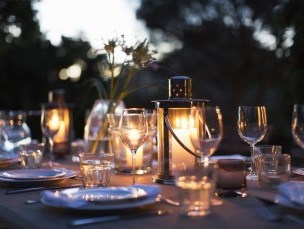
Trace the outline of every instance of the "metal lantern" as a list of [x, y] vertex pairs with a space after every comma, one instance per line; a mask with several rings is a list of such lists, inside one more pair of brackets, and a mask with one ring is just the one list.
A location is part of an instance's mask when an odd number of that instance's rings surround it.
[[54, 146], [53, 151], [54, 155], [58, 157], [62, 157], [69, 153], [70, 151], [70, 146], [72, 138], [73, 131], [72, 122], [73, 120], [71, 108], [65, 101], [65, 91], [61, 89], [56, 89], [58, 90], [54, 90], [50, 91], [48, 95], [49, 103], [53, 103], [56, 107], [57, 104], [58, 108], [56, 109], [60, 109], [63, 114], [64, 119], [60, 125], [59, 131], [58, 131], [54, 137]]
[[158, 160], [158, 173], [153, 179], [155, 183], [170, 184], [174, 184], [174, 178], [172, 174], [172, 165], [180, 163], [185, 163], [189, 166], [190, 165], [194, 166], [196, 162], [196, 158], [200, 158], [200, 155], [196, 153], [190, 140], [189, 119], [191, 108], [194, 106], [203, 106], [207, 100], [199, 99], [192, 99], [192, 82], [191, 78], [184, 76], [176, 76], [169, 79], [169, 99], [152, 101], [156, 103], [157, 115], [157, 126]]

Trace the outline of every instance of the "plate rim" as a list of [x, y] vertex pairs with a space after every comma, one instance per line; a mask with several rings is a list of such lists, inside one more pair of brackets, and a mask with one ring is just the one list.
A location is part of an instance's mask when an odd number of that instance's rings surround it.
[[[17, 169], [13, 170], [9, 170], [1, 171], [0, 174], [0, 178], [2, 178], [14, 180], [46, 180], [54, 178], [62, 177], [66, 175], [66, 171], [65, 170], [55, 169]], [[27, 172], [34, 172], [32, 173], [38, 172], [36, 173], [43, 171], [49, 171], [58, 172], [57, 176], [56, 174], [51, 176], [46, 176], [46, 175], [38, 177], [12, 177], [4, 175], [5, 173], [16, 172], [16, 173], [19, 172], [21, 173], [26, 171]]]
[[35, 179], [33, 180], [29, 179], [25, 180], [19, 179], [9, 179], [1, 177], [0, 176], [0, 181], [9, 184], [21, 184], [34, 183], [32, 182], [39, 183], [46, 183], [52, 181], [57, 181], [65, 179], [73, 178], [73, 177], [77, 176], [78, 172], [77, 172], [73, 170], [68, 169], [64, 169], [64, 170], [66, 173], [66, 175], [60, 177], [56, 177], [48, 179]]

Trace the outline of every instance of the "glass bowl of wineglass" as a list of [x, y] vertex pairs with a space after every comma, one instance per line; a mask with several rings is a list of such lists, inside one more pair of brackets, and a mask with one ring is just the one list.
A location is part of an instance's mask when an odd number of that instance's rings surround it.
[[190, 139], [195, 149], [201, 156], [201, 163], [208, 164], [210, 156], [215, 153], [223, 137], [223, 124], [221, 111], [218, 106], [208, 106], [203, 108], [197, 107], [193, 107], [190, 114], [191, 118]]
[[291, 127], [292, 131], [292, 134], [293, 138], [296, 143], [300, 148], [304, 149], [304, 104], [296, 104], [293, 106], [292, 121]]

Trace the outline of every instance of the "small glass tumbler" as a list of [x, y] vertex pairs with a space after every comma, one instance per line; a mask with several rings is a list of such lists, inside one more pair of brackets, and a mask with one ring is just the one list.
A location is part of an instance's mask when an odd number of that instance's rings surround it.
[[186, 168], [186, 166], [176, 169], [175, 174], [175, 184], [178, 189], [179, 197], [181, 205], [181, 214], [192, 217], [203, 216], [210, 214], [212, 205], [211, 201], [213, 197], [216, 183], [217, 170], [217, 166], [211, 165], [212, 164], [203, 166], [196, 167]]
[[254, 164], [255, 174], [258, 174], [258, 165], [257, 160], [260, 155], [269, 154], [281, 154], [282, 150], [282, 147], [279, 145], [256, 145], [254, 148], [254, 156], [253, 154], [254, 160]]
[[282, 183], [288, 182], [290, 180], [291, 158], [289, 154], [263, 154], [265, 155], [260, 155], [257, 160], [258, 166], [258, 176], [259, 184], [264, 187], [276, 187]]
[[103, 154], [85, 153], [80, 153], [79, 156], [81, 175], [82, 173], [83, 186], [86, 188], [105, 187], [109, 186], [112, 171], [113, 167], [113, 162], [114, 158], [112, 154], [108, 154], [104, 153]]
[[28, 145], [21, 145], [20, 147], [19, 156], [20, 154], [21, 163], [22, 167], [26, 169], [33, 169], [40, 168], [42, 163], [44, 147], [44, 144], [42, 143], [32, 143]]

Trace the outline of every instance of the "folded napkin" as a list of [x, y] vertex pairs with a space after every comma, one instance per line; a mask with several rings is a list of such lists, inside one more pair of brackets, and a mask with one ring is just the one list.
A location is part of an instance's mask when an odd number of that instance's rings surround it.
[[148, 197], [156, 197], [160, 192], [160, 187], [156, 185], [150, 185], [140, 184], [136, 184], [131, 186], [132, 187], [139, 188], [144, 190], [147, 194]]
[[304, 182], [298, 181], [292, 181], [279, 185], [278, 189], [279, 193], [295, 204], [304, 206]]
[[43, 199], [49, 203], [53, 204], [56, 206], [69, 207], [74, 208], [81, 207], [88, 204], [88, 202], [80, 198], [70, 198], [66, 196], [62, 195], [58, 195], [58, 192], [54, 192], [47, 190], [46, 191], [42, 191], [41, 194], [42, 199]]

